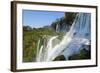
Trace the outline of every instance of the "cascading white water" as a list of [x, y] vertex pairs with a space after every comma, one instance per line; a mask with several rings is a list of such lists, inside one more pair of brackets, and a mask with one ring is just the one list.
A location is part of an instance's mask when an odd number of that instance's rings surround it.
[[59, 24], [57, 24], [56, 27], [56, 32], [59, 32]]
[[58, 37], [59, 36], [54, 36], [52, 37], [51, 37], [47, 43], [47, 46], [45, 48], [43, 45], [40, 47], [40, 51], [39, 48], [40, 39], [38, 42], [38, 45], [37, 50], [38, 48], [37, 53], [36, 61], [44, 61], [48, 56], [53, 47], [52, 45], [52, 41]]
[[82, 46], [83, 45], [85, 44], [86, 45], [88, 44], [89, 45], [91, 40], [91, 36], [89, 35], [91, 35], [91, 31], [90, 26], [91, 28], [91, 22], [90, 18], [91, 14], [87, 13], [79, 13], [76, 17], [69, 31], [70, 32], [65, 33], [67, 34], [65, 35], [60, 43], [53, 47], [52, 46], [52, 41], [55, 39], [57, 39], [57, 36], [55, 36], [51, 37], [47, 43], [47, 46], [46, 47], [42, 47], [44, 46], [42, 45], [38, 53], [37, 60], [38, 62], [41, 61], [39, 62], [44, 61], [53, 61], [56, 57], [60, 55], [64, 55], [66, 59], [67, 60], [69, 56], [73, 54], [78, 52], [78, 50], [79, 52]]

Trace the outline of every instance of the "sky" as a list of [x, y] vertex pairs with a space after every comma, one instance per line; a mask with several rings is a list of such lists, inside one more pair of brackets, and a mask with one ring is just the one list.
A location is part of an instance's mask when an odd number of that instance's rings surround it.
[[49, 25], [58, 18], [63, 17], [64, 16], [64, 12], [55, 12], [45, 11], [41, 11], [27, 10], [23, 10], [23, 16], [22, 17], [23, 21], [23, 25], [26, 26], [27, 26], [27, 25], [32, 27], [39, 28], [44, 26]]

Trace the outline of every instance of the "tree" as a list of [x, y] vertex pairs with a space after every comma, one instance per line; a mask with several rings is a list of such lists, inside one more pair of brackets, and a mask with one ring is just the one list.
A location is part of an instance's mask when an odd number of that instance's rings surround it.
[[75, 18], [77, 14], [78, 13], [69, 12], [65, 12], [65, 18], [66, 24], [71, 25], [73, 24], [71, 23], [73, 23]]
[[33, 29], [29, 26], [23, 26], [23, 30], [26, 31], [31, 30]]

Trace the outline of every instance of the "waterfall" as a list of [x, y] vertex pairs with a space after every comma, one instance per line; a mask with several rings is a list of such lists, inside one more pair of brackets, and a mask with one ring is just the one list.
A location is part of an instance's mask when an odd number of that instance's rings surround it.
[[55, 39], [59, 36], [55, 36], [51, 37], [47, 43], [47, 46], [45, 48], [42, 44], [39, 51], [39, 47], [40, 41], [39, 39], [38, 44], [37, 50], [38, 48], [37, 53], [36, 61], [44, 61], [47, 57], [48, 59], [48, 56], [50, 52], [48, 51], [51, 51], [53, 47], [52, 44], [54, 39]]
[[56, 32], [59, 32], [60, 31], [59, 26], [59, 24], [57, 24], [56, 27]]
[[[53, 47], [52, 46], [52, 41], [55, 39], [57, 39], [57, 36], [55, 36], [51, 37], [47, 43], [47, 47], [43, 47], [43, 44], [41, 47], [38, 53], [40, 55], [37, 57], [37, 61], [53, 61], [57, 56], [64, 55], [67, 61], [69, 59], [67, 58], [73, 54], [77, 53], [78, 52], [83, 48], [80, 48], [84, 45], [90, 45], [91, 38], [90, 34], [91, 36], [91, 31], [90, 26], [91, 28], [91, 23], [90, 18], [91, 14], [87, 13], [80, 13], [78, 14], [77, 15], [69, 31], [69, 32], [66, 33], [61, 42]], [[44, 50], [46, 51], [43, 51]]]

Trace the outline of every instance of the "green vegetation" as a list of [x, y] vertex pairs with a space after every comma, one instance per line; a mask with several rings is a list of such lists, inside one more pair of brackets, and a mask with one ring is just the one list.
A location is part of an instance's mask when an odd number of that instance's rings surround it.
[[[63, 33], [58, 33], [56, 32], [50, 28], [48, 29], [48, 28], [37, 28], [38, 29], [34, 28], [30, 30], [27, 30], [26, 26], [25, 28], [23, 27], [24, 29], [23, 30], [24, 32], [23, 32], [23, 62], [32, 62], [32, 61], [35, 61], [35, 58], [36, 58], [36, 48], [37, 48], [37, 43], [38, 43], [38, 41], [40, 39], [42, 40], [44, 35], [48, 35], [48, 36], [56, 36], [56, 35], [59, 35], [59, 38], [61, 40]], [[29, 26], [28, 27], [29, 28]], [[24, 29], [25, 29], [25, 30]]]
[[74, 12], [76, 13], [70, 12], [65, 12], [65, 18], [66, 24], [71, 25], [72, 25], [73, 22], [75, 18], [78, 13]]

